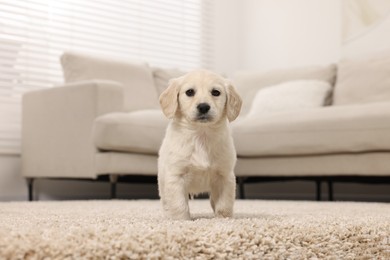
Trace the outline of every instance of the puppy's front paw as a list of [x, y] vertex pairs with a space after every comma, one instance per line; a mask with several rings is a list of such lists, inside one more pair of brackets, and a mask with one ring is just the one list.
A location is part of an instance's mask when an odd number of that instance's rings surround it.
[[[169, 203], [165, 200], [161, 200], [164, 202], [163, 205], [163, 209], [165, 217], [172, 220], [190, 220], [190, 214], [188, 205], [186, 205], [185, 201], [184, 203], [180, 203], [172, 204], [174, 203]], [[180, 204], [178, 205], [175, 204]]]
[[231, 218], [233, 215], [233, 209], [227, 208], [223, 209], [224, 208], [220, 209], [216, 209], [215, 214], [216, 217], [219, 218]]
[[165, 213], [164, 211], [166, 218], [167, 218], [171, 220], [190, 220], [190, 213], [188, 212], [180, 212], [182, 213], [167, 211], [169, 210], [165, 210]]

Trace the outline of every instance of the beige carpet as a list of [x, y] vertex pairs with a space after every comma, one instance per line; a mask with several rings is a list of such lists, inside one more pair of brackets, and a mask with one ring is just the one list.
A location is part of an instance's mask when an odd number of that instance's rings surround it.
[[216, 219], [212, 217], [210, 206], [207, 200], [196, 200], [191, 202], [191, 208], [194, 219], [190, 221], [169, 221], [162, 218], [159, 201], [140, 200], [142, 201], [81, 201], [59, 202], [24, 202], [0, 203], [0, 259], [42, 259], [46, 256], [55, 259], [102, 259], [138, 259], [142, 258], [153, 259], [186, 259], [190, 258], [205, 259], [317, 259], [390, 259], [390, 204], [368, 203], [260, 201], [236, 201], [235, 213], [234, 219]]

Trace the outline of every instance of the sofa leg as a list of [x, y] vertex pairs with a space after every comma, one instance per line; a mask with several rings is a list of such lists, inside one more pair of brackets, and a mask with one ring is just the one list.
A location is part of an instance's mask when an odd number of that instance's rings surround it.
[[333, 182], [330, 180], [328, 180], [328, 194], [329, 198], [328, 196], [329, 201], [333, 201], [334, 200], [333, 191]]
[[116, 192], [117, 194], [117, 187], [118, 175], [112, 174], [109, 176], [110, 180], [110, 187], [111, 185], [110, 194], [110, 199], [116, 199], [117, 195]]
[[321, 180], [316, 180], [316, 199], [317, 201], [321, 201]]
[[33, 185], [34, 179], [32, 178], [27, 178], [26, 180], [28, 188], [28, 199], [29, 201], [33, 201]]
[[238, 177], [239, 191], [239, 198], [241, 199], [245, 199], [245, 195], [244, 182], [244, 178], [242, 177]]

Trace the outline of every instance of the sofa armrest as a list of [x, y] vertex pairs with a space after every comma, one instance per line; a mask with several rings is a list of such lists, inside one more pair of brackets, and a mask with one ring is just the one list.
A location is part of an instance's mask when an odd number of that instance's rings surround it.
[[24, 177], [81, 178], [96, 178], [94, 166], [94, 158], [96, 150], [92, 141], [92, 130], [94, 121], [96, 117], [106, 113], [123, 111], [124, 95], [123, 87], [119, 83], [112, 81], [94, 80], [68, 84], [58, 87], [26, 93], [23, 97], [22, 120], [22, 173]]

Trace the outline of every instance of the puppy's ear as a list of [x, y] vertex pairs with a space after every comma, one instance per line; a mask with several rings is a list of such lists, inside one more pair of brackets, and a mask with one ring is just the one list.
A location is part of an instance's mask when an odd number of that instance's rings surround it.
[[178, 105], [178, 98], [179, 88], [178, 79], [171, 79], [169, 82], [168, 88], [164, 91], [161, 94], [159, 98], [160, 105], [165, 116], [170, 119], [173, 118], [176, 112]]
[[230, 122], [235, 120], [238, 116], [240, 112], [242, 104], [242, 100], [235, 88], [229, 81], [227, 84], [227, 100], [226, 107], [227, 117], [229, 121]]

